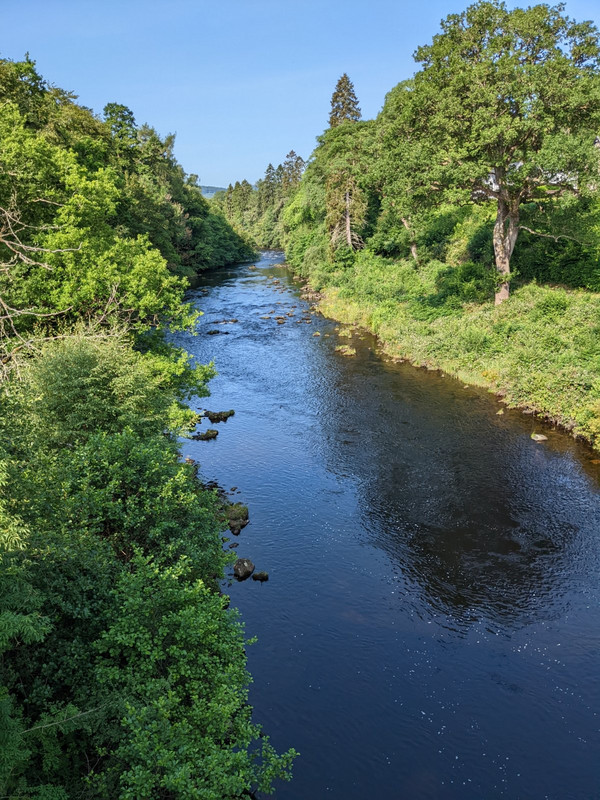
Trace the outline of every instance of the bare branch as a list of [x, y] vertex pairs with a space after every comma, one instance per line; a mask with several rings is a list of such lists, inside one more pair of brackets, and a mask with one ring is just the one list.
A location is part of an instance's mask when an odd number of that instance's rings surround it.
[[519, 230], [523, 230], [528, 232], [533, 235], [551, 239], [557, 242], [562, 239], [573, 241], [583, 246], [587, 245], [585, 243], [579, 240], [574, 237], [563, 234], [555, 235], [545, 233], [534, 230], [524, 225], [519, 225]]
[[71, 721], [100, 711], [109, 706], [114, 704], [114, 700], [113, 702], [106, 703], [101, 706], [77, 714], [67, 718], [50, 723], [35, 726], [24, 730], [23, 733], [28, 733], [61, 725]]

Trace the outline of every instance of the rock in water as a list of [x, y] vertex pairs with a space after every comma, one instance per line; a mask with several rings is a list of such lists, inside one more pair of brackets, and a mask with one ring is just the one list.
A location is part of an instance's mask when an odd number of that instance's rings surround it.
[[248, 507], [240, 503], [235, 503], [228, 506], [227, 511], [228, 523], [230, 531], [235, 535], [239, 535], [241, 529], [248, 524], [249, 520]]
[[203, 441], [215, 439], [218, 435], [218, 431], [214, 429], [207, 429], [205, 432], [201, 433], [194, 434], [191, 438], [197, 441]]
[[531, 433], [531, 439], [536, 442], [540, 442], [545, 441], [549, 438], [548, 437], [542, 434], [533, 433], [532, 435]]
[[229, 418], [235, 414], [235, 410], [224, 411], [218, 412], [206, 410], [204, 413], [211, 423], [214, 424], [220, 422], [226, 422]]
[[255, 567], [251, 560], [246, 558], [241, 558], [236, 560], [233, 570], [236, 578], [241, 581], [247, 579], [254, 571]]
[[255, 572], [252, 576], [252, 580], [263, 582], [268, 581], [269, 577], [267, 572], [263, 571], [258, 571], [260, 572]]

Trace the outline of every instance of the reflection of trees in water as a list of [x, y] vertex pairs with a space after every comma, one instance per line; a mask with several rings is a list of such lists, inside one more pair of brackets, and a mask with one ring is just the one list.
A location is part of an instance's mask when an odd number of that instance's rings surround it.
[[417, 370], [384, 368], [371, 356], [359, 351], [358, 359], [337, 375], [338, 385], [326, 394], [327, 408], [323, 409], [324, 450], [327, 463], [334, 472], [355, 476], [364, 525], [372, 543], [384, 550], [398, 564], [405, 578], [424, 589], [428, 603], [442, 613], [449, 613], [465, 622], [485, 617], [499, 624], [525, 624], [542, 613], [552, 615], [551, 607], [571, 590], [585, 555], [587, 561], [599, 562], [597, 532], [600, 528], [600, 495], [583, 476], [579, 464], [569, 455], [563, 457], [540, 448], [518, 434], [527, 433], [528, 420], [499, 421], [488, 397], [465, 391], [454, 381], [439, 381]]

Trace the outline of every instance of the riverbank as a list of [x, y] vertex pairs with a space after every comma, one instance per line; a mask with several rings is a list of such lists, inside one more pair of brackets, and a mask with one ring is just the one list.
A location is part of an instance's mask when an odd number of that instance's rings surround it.
[[[598, 447], [600, 440], [600, 295], [582, 290], [570, 290], [529, 284], [514, 290], [509, 301], [497, 307], [489, 303], [466, 303], [451, 313], [438, 316], [422, 314], [423, 306], [414, 302], [414, 296], [395, 300], [393, 265], [383, 263], [377, 271], [371, 259], [364, 267], [359, 260], [351, 269], [351, 274], [334, 274], [328, 281], [308, 279], [309, 286], [320, 291], [319, 308], [323, 314], [344, 323], [360, 325], [377, 335], [390, 358], [407, 360], [416, 366], [439, 370], [465, 383], [482, 387], [496, 394], [505, 405], [535, 414]], [[405, 265], [399, 265], [398, 273], [406, 270]], [[411, 267], [411, 281], [417, 275]]]

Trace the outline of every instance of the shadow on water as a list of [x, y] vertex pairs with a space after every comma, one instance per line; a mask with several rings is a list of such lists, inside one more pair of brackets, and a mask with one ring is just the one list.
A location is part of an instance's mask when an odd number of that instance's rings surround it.
[[[374, 338], [360, 331], [338, 331], [336, 323], [311, 313], [276, 253], [265, 253], [258, 263], [208, 274], [189, 300], [204, 311], [197, 337], [178, 333], [174, 338], [202, 362], [214, 359], [218, 372], [207, 407], [237, 410], [212, 442], [184, 442], [184, 454], [199, 460], [202, 475], [236, 491], [232, 495], [249, 505], [251, 522], [236, 540], [236, 551], [269, 572], [269, 583], [233, 583], [227, 588], [258, 645], [248, 650], [255, 712], [279, 750], [293, 745], [301, 752], [292, 783], [278, 788], [278, 799], [488, 800], [507, 798], [588, 800], [600, 796], [598, 712], [600, 708], [600, 498], [597, 457], [564, 434], [545, 428], [549, 441], [535, 444], [529, 436], [541, 423], [508, 409], [501, 417], [494, 397], [445, 377], [383, 359]], [[335, 348], [343, 341], [356, 349], [356, 357], [344, 358]]]
[[[350, 467], [358, 479], [362, 519], [371, 542], [385, 551], [426, 594], [427, 602], [439, 612], [451, 611], [454, 617], [467, 623], [485, 616], [496, 624], [509, 626], [530, 623], [538, 613], [547, 618], [554, 604], [560, 614], [563, 575], [598, 571], [598, 550], [595, 540], [600, 527], [600, 504], [592, 482], [585, 479], [577, 455], [585, 455], [585, 449], [560, 434], [545, 449], [530, 440], [531, 421], [522, 419], [516, 412], [499, 419], [493, 399], [446, 378], [430, 375], [407, 365], [385, 365], [367, 349], [374, 342], [354, 341], [358, 359], [350, 361], [335, 391], [325, 394], [331, 406], [322, 411], [327, 444], [323, 454], [333, 471]], [[585, 542], [595, 544], [590, 552]]]

